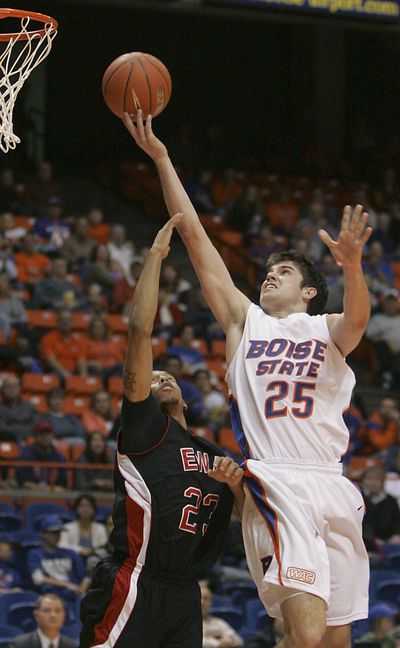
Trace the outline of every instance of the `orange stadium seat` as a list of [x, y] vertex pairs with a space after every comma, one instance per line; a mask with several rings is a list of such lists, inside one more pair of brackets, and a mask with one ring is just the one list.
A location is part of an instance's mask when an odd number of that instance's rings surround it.
[[227, 366], [226, 362], [219, 358], [211, 358], [206, 361], [208, 370], [216, 374], [219, 379], [223, 380], [225, 377]]
[[28, 325], [31, 328], [54, 328], [56, 325], [56, 314], [54, 311], [42, 310], [29, 309], [25, 312], [27, 313]]
[[51, 373], [51, 374], [44, 373], [38, 374], [28, 372], [22, 373], [22, 381], [21, 385], [24, 392], [42, 393], [50, 391], [52, 389], [59, 387], [60, 383], [59, 377], [55, 374]]
[[102, 388], [102, 382], [100, 376], [76, 376], [72, 375], [67, 377], [65, 383], [66, 392], [70, 394], [80, 394], [78, 395], [92, 394]]
[[128, 331], [128, 317], [124, 315], [116, 314], [106, 314], [106, 320], [110, 329], [111, 333], [123, 333]]
[[123, 389], [122, 379], [118, 376], [111, 376], [108, 381], [107, 386], [108, 390], [111, 395], [115, 395], [119, 397], [123, 396], [122, 395]]
[[92, 316], [88, 313], [74, 312], [72, 315], [72, 326], [73, 330], [83, 331], [87, 329]]
[[241, 455], [242, 454], [234, 435], [232, 429], [227, 427], [219, 429], [219, 446], [237, 455]]
[[195, 435], [207, 440], [215, 444], [215, 436], [213, 431], [210, 427], [204, 426], [191, 426], [190, 429]]
[[165, 354], [167, 350], [167, 342], [165, 338], [160, 337], [153, 337], [152, 340], [152, 345], [153, 357], [156, 358]]
[[48, 409], [47, 401], [44, 393], [21, 392], [21, 398], [26, 401], [30, 402], [40, 413], [47, 413]]
[[90, 402], [90, 397], [86, 396], [79, 396], [70, 394], [65, 397], [63, 406], [63, 410], [65, 414], [69, 414], [80, 417], [84, 410], [88, 409]]
[[216, 340], [212, 340], [210, 358], [217, 359], [215, 358], [220, 358], [224, 360], [225, 360], [226, 356], [226, 343], [225, 339], [214, 339]]

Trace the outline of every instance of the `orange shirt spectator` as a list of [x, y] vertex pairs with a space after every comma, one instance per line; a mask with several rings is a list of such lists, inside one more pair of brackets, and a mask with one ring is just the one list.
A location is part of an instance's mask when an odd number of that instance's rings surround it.
[[102, 317], [94, 317], [90, 322], [85, 340], [86, 346], [86, 358], [89, 371], [92, 369], [97, 372], [101, 372], [101, 370], [123, 362], [124, 357], [122, 352], [121, 345], [113, 341], [109, 336], [109, 331], [107, 323]]
[[104, 216], [102, 210], [96, 207], [93, 207], [88, 211], [87, 216], [89, 223], [87, 233], [89, 237], [95, 240], [99, 244], [107, 244], [110, 239], [110, 228], [109, 224], [103, 222], [103, 218]]
[[27, 234], [23, 240], [21, 252], [17, 252], [14, 257], [17, 270], [18, 282], [34, 285], [45, 276], [46, 272], [50, 265], [50, 259], [45, 255], [39, 252], [38, 251], [34, 238], [31, 234]]
[[84, 411], [82, 417], [81, 422], [87, 434], [89, 435], [96, 431], [102, 433], [104, 437], [108, 438], [114, 423], [114, 414], [111, 396], [106, 390], [99, 390], [93, 394], [92, 400], [90, 408]]
[[72, 314], [67, 309], [59, 312], [57, 319], [57, 328], [46, 333], [41, 339], [39, 349], [40, 358], [46, 368], [56, 372], [64, 378], [73, 373], [77, 372], [82, 375], [86, 375], [86, 344], [85, 339], [72, 331]]
[[391, 398], [383, 398], [378, 410], [374, 411], [368, 419], [366, 423], [366, 441], [369, 452], [374, 453], [388, 449], [390, 446], [399, 442], [399, 410], [397, 409], [396, 402]]

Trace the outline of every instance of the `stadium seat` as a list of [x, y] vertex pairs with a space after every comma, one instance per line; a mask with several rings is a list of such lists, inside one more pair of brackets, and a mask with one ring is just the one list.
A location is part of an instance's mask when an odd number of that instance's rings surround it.
[[209, 371], [214, 373], [219, 379], [224, 380], [227, 369], [227, 365], [225, 361], [220, 358], [210, 358], [206, 360], [206, 364]]
[[241, 451], [236, 440], [234, 435], [232, 429], [227, 427], [224, 427], [219, 430], [219, 446], [231, 452], [236, 455], [241, 455]]
[[[208, 348], [206, 343], [204, 339], [202, 338], [194, 338], [190, 344], [191, 348], [192, 348], [200, 352], [205, 358], [208, 354]], [[178, 337], [174, 337], [172, 341], [172, 345], [179, 345], [180, 343], [180, 338]]]
[[118, 376], [111, 376], [108, 381], [107, 386], [107, 388], [110, 394], [114, 396], [115, 395], [119, 397], [122, 397], [123, 389], [122, 378]]
[[88, 313], [74, 312], [72, 315], [72, 329], [75, 331], [84, 331], [88, 328], [90, 321], [92, 317], [92, 314]]
[[226, 356], [226, 341], [223, 339], [213, 339], [211, 345], [211, 350], [210, 357], [215, 359], [216, 358], [220, 358], [224, 360], [225, 360]]
[[26, 310], [27, 315], [28, 325], [30, 329], [45, 328], [56, 328], [56, 312], [52, 311], [31, 309]]
[[29, 632], [36, 628], [36, 624], [33, 613], [36, 608], [36, 603], [25, 601], [26, 602], [14, 603], [9, 606], [6, 623], [20, 628], [23, 633]]
[[80, 634], [82, 627], [80, 623], [76, 623], [74, 624], [70, 624], [64, 625], [62, 629], [61, 628], [61, 633], [62, 635], [71, 639], [74, 641], [79, 642]]
[[79, 396], [71, 394], [65, 396], [63, 406], [63, 413], [80, 417], [85, 409], [89, 408], [90, 402], [90, 397], [86, 396]]
[[21, 635], [22, 633], [20, 628], [7, 624], [0, 624], [0, 647], [7, 647], [10, 642], [10, 639]]
[[351, 624], [352, 638], [353, 643], [357, 641], [360, 637], [367, 633], [370, 629], [370, 625], [368, 619], [362, 619], [357, 621], [356, 621]]
[[256, 585], [252, 583], [231, 583], [232, 587], [227, 590], [224, 586], [223, 591], [230, 592], [234, 606], [243, 608], [244, 609], [248, 601], [258, 597], [258, 593]]
[[23, 392], [42, 393], [48, 392], [52, 389], [59, 387], [60, 383], [59, 377], [53, 373], [34, 373], [26, 372], [22, 374], [21, 387]]
[[73, 519], [73, 516], [66, 506], [62, 504], [47, 502], [36, 502], [28, 505], [25, 510], [25, 525], [27, 530], [33, 531], [37, 531], [39, 521], [43, 517], [54, 514], [59, 516], [64, 522]]
[[106, 314], [106, 320], [111, 332], [114, 333], [123, 333], [128, 331], [128, 317], [124, 315], [116, 314]]
[[391, 577], [393, 578], [382, 582], [378, 584], [377, 589], [377, 599], [380, 601], [391, 603], [395, 605], [400, 605], [400, 579], [398, 576], [397, 578]]
[[65, 387], [67, 394], [71, 394], [84, 395], [92, 394], [101, 389], [102, 389], [102, 382], [100, 376], [78, 376], [72, 375], [67, 377], [65, 383]]
[[112, 505], [100, 504], [98, 504], [97, 507], [96, 511], [95, 520], [99, 522], [103, 522], [108, 514], [112, 512]]
[[0, 532], [12, 532], [20, 529], [22, 525], [22, 520], [21, 515], [18, 511], [10, 512], [2, 512], [0, 509]]
[[212, 606], [210, 613], [212, 615], [220, 618], [226, 621], [230, 625], [239, 633], [243, 625], [243, 621], [242, 612], [240, 609], [233, 607], [220, 607]]
[[167, 342], [165, 338], [161, 337], [153, 337], [152, 340], [152, 346], [153, 358], [157, 358], [165, 354], [167, 350]]
[[12, 534], [13, 542], [18, 546], [20, 546], [24, 551], [29, 548], [41, 546], [42, 542], [40, 537], [37, 532], [29, 530], [23, 529], [19, 529], [21, 530], [13, 531]]
[[252, 598], [247, 601], [245, 605], [245, 610], [244, 617], [245, 621], [246, 631], [250, 633], [254, 633], [263, 628], [267, 619], [267, 615], [264, 607], [262, 603], [258, 597], [256, 598]]
[[[25, 591], [11, 592], [1, 594], [0, 601], [1, 599], [0, 612], [0, 624], [4, 624], [8, 622], [6, 621], [9, 615], [9, 611], [12, 606], [16, 604], [35, 604], [40, 594], [34, 591], [26, 590]], [[4, 636], [0, 632], [0, 637]]]
[[21, 392], [21, 398], [25, 401], [29, 402], [41, 413], [46, 413], [48, 410], [48, 406], [46, 398], [43, 393], [39, 393], [35, 394], [30, 392]]

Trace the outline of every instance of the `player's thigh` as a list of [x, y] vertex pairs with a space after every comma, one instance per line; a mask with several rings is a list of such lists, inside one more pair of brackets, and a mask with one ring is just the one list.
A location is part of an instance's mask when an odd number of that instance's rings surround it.
[[351, 648], [351, 628], [349, 624], [344, 626], [328, 627], [325, 634], [322, 645], [326, 648]]
[[295, 645], [310, 645], [310, 639], [314, 640], [316, 645], [321, 641], [326, 631], [326, 605], [324, 600], [312, 594], [301, 592], [290, 597], [282, 603], [281, 608], [285, 630], [285, 635], [296, 640]]

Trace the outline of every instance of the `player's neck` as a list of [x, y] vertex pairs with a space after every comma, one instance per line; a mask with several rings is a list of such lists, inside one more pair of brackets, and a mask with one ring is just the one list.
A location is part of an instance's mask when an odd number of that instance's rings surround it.
[[303, 304], [294, 304], [287, 307], [273, 309], [266, 311], [269, 316], [279, 319], [283, 319], [294, 313], [305, 313], [306, 311]]
[[180, 425], [186, 429], [187, 429], [187, 423], [185, 417], [183, 413], [173, 412], [170, 413], [171, 418], [175, 419]]

